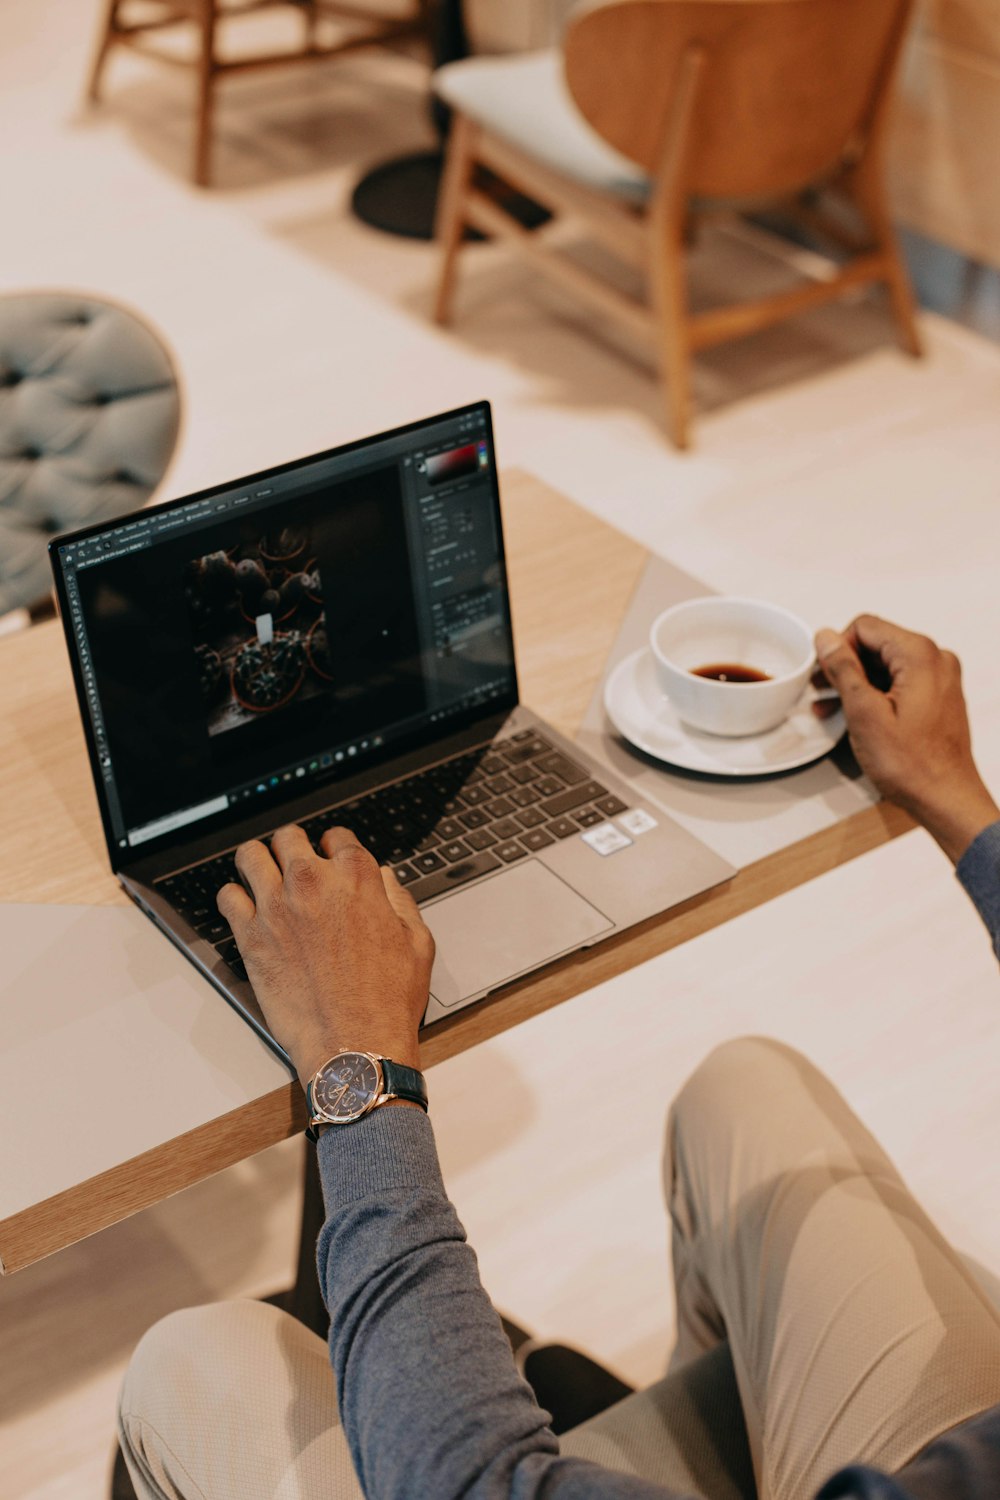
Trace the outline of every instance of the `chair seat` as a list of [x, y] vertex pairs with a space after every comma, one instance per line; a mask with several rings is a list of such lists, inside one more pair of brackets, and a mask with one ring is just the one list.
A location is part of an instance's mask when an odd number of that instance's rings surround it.
[[443, 66], [434, 73], [434, 90], [442, 100], [507, 143], [572, 180], [625, 200], [641, 203], [648, 197], [649, 178], [641, 169], [602, 140], [577, 110], [565, 82], [561, 49], [552, 49], [520, 56], [471, 58]]

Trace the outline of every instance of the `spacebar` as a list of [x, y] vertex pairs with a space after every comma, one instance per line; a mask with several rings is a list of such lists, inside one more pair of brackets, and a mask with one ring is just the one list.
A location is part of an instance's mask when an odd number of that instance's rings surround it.
[[538, 807], [550, 818], [557, 817], [603, 794], [605, 789], [589, 781], [582, 785], [576, 785], [543, 801]]
[[457, 887], [485, 873], [502, 867], [501, 861], [489, 852], [485, 851], [412, 883], [405, 887], [418, 903]]

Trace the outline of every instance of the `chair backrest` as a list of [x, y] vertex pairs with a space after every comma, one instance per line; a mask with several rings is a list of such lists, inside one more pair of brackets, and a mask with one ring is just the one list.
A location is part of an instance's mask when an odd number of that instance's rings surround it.
[[748, 197], [794, 191], [834, 168], [852, 146], [862, 146], [889, 85], [913, 0], [591, 0], [572, 15], [564, 37], [566, 79], [577, 106], [592, 126], [614, 147], [655, 175], [661, 163], [684, 54], [700, 48], [704, 58], [695, 94], [685, 166], [685, 188], [692, 194], [711, 197]]

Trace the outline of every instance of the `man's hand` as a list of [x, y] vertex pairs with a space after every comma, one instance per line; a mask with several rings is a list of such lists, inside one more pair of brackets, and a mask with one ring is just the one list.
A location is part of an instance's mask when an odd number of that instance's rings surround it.
[[[841, 697], [853, 749], [860, 765], [884, 797], [902, 807], [927, 828], [945, 852], [956, 863], [974, 838], [1000, 815], [974, 763], [958, 658], [926, 638], [868, 614], [857, 617], [842, 635], [824, 628], [815, 637], [821, 672]], [[861, 656], [877, 659], [889, 681], [885, 691], [872, 685]]]
[[253, 895], [234, 882], [223, 887], [218, 896], [218, 909], [230, 924], [269, 1028], [290, 1056], [304, 1085], [332, 1054], [343, 1047], [365, 1050], [419, 1068], [418, 1030], [428, 998], [435, 943], [413, 900], [387, 868], [382, 869], [349, 831], [334, 827], [322, 837], [323, 859], [314, 852], [302, 828], [287, 825], [274, 833], [270, 850], [255, 840], [239, 847], [235, 864]]

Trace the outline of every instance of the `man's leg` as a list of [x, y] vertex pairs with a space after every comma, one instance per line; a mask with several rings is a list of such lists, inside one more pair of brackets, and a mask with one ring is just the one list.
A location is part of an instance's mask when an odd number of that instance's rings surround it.
[[670, 1112], [664, 1179], [671, 1213], [679, 1333], [674, 1366], [729, 1338], [761, 1500], [809, 1500], [827, 1477], [848, 1461], [869, 1462], [894, 1472], [946, 1429], [1000, 1402], [1000, 1315], [906, 1189], [889, 1159], [826, 1079], [801, 1055], [777, 1042], [748, 1038], [717, 1049], [686, 1084]]
[[262, 1302], [236, 1301], [180, 1311], [158, 1322], [140, 1341], [127, 1371], [119, 1403], [119, 1438], [139, 1500], [363, 1500], [337, 1413], [334, 1382], [325, 1343], [290, 1316]]

